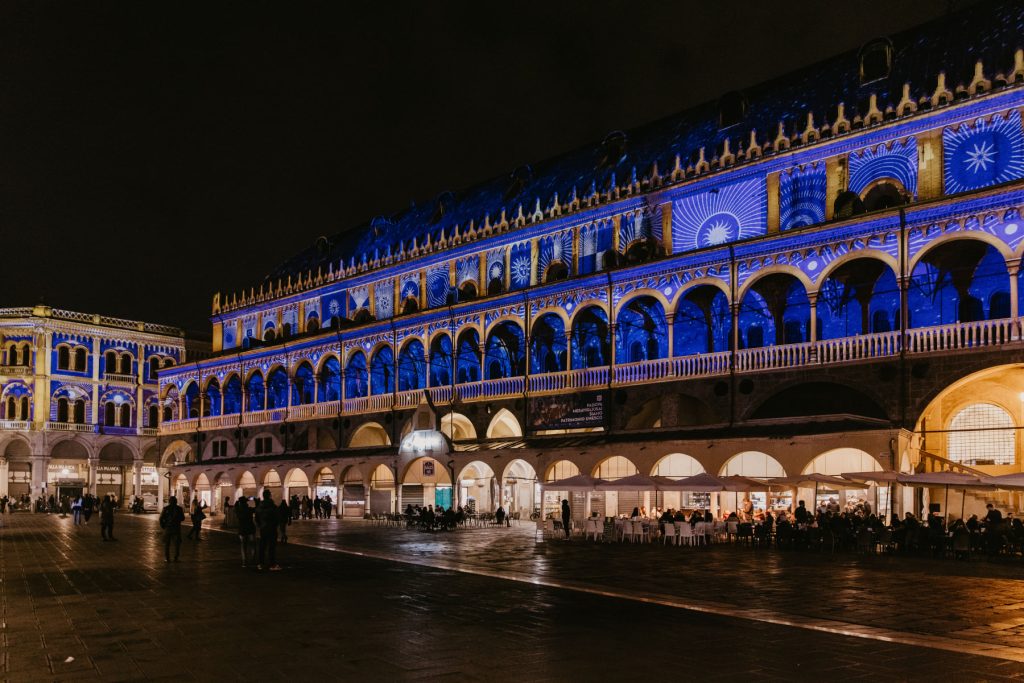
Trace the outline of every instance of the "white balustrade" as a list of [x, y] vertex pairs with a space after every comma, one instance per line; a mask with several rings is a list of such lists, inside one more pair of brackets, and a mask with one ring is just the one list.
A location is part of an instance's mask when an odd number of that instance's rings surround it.
[[367, 412], [369, 403], [369, 396], [363, 397], [348, 398], [344, 400], [344, 413], [362, 413]]
[[524, 390], [524, 377], [515, 377], [485, 380], [482, 381], [483, 389], [483, 395], [489, 397], [502, 397], [522, 394]]
[[809, 363], [811, 357], [812, 343], [804, 343], [762, 347], [742, 350], [737, 352], [736, 357], [737, 371], [744, 372], [803, 366]]
[[398, 393], [396, 407], [399, 408], [414, 408], [419, 404], [423, 396], [423, 390], [421, 389], [403, 391]]
[[305, 404], [303, 405], [294, 405], [289, 408], [287, 412], [288, 418], [298, 420], [309, 419], [315, 416], [315, 404]]
[[1021, 339], [1019, 321], [1012, 319], [998, 319], [911, 329], [907, 331], [907, 349], [909, 353], [928, 353], [961, 349], [997, 346]]
[[135, 384], [137, 381], [137, 376], [130, 374], [124, 374], [108, 372], [104, 372], [104, 380], [109, 381], [127, 384]]
[[314, 416], [319, 418], [330, 417], [335, 417], [338, 415], [340, 408], [340, 401], [330, 401], [321, 403], [314, 404]]
[[899, 355], [900, 348], [900, 333], [896, 331], [889, 331], [821, 341], [816, 343], [818, 364], [828, 364]]
[[[191, 418], [191, 419], [168, 421], [162, 421], [160, 429], [164, 433], [178, 433], [192, 431], [198, 428], [199, 422], [198, 418]], [[62, 424], [60, 423], [48, 423], [48, 429], [50, 424]]]
[[229, 414], [227, 415], [211, 416], [203, 417], [201, 421], [202, 428], [207, 429], [211, 429], [237, 426], [239, 422], [239, 414]]
[[446, 404], [451, 402], [452, 394], [452, 387], [449, 385], [439, 387], [433, 387], [428, 390], [432, 401], [436, 404]]
[[0, 420], [0, 429], [7, 430], [29, 430], [31, 426], [31, 423], [27, 421], [13, 420]]

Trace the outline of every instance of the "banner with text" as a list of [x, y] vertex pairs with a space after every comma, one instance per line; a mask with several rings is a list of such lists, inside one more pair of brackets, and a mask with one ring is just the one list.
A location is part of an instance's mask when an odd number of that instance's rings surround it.
[[603, 392], [578, 392], [578, 393], [537, 397], [531, 398], [531, 427], [534, 430], [567, 429], [601, 427], [605, 422], [605, 397]]

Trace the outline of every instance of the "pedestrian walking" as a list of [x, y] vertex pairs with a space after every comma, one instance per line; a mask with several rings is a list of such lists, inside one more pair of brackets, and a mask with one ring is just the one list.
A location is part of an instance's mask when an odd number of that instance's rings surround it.
[[103, 500], [100, 504], [100, 513], [101, 535], [103, 541], [112, 541], [116, 540], [113, 535], [115, 504], [110, 495], [105, 495]]
[[194, 533], [194, 541], [201, 541], [200, 535], [203, 521], [206, 518], [201, 501], [197, 497], [193, 502], [190, 516], [192, 523], [192, 528], [188, 534], [188, 538], [192, 539]]
[[322, 501], [322, 506], [323, 514], [325, 519], [329, 519], [331, 517], [331, 513], [333, 505], [333, 501], [329, 495], [325, 495]]
[[[258, 569], [268, 566], [271, 571], [277, 571], [281, 569], [276, 560], [276, 548], [278, 528], [278, 508], [274, 502], [270, 490], [264, 490], [263, 499], [257, 509], [256, 513], [260, 536]], [[269, 565], [264, 564], [269, 561]]]
[[90, 519], [93, 513], [95, 504], [95, 500], [91, 493], [87, 492], [83, 498], [83, 503], [82, 512], [84, 519], [84, 524], [88, 525]]
[[570, 538], [571, 518], [571, 511], [569, 503], [567, 499], [563, 499], [561, 505], [561, 511], [562, 523], [566, 539]]
[[241, 496], [234, 507], [238, 525], [243, 568], [252, 563], [255, 559], [256, 533], [256, 526], [253, 519], [254, 511], [250, 507], [246, 498]]
[[170, 548], [173, 542], [175, 546], [174, 562], [179, 561], [180, 548], [182, 540], [181, 535], [181, 525], [185, 518], [184, 511], [178, 504], [175, 496], [171, 496], [167, 504], [162, 511], [159, 520], [160, 526], [164, 534], [164, 543], [165, 561], [170, 563]]
[[73, 525], [77, 526], [81, 526], [83, 502], [81, 495], [77, 495], [72, 504]]

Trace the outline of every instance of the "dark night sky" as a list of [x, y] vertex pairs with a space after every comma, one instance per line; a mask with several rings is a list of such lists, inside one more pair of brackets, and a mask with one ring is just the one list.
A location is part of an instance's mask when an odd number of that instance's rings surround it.
[[930, 0], [824, 3], [819, 0], [679, 2], [397, 3], [201, 3], [189, 9], [176, 3], [7, 2], [0, 3], [0, 282], [4, 307], [37, 303], [182, 325], [206, 334], [212, 293], [256, 285], [275, 264], [328, 235], [448, 189], [459, 188], [663, 116], [940, 15], [948, 2]]

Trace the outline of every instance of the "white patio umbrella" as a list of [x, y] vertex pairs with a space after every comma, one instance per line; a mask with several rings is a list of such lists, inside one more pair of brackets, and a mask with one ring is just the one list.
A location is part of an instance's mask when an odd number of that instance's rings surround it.
[[889, 470], [879, 470], [877, 471], [843, 473], [839, 476], [853, 481], [864, 482], [874, 482], [876, 485], [876, 501], [875, 499], [876, 512], [880, 513], [878, 495], [877, 485], [881, 484], [885, 484], [888, 491], [889, 511], [891, 514], [892, 510], [893, 486], [897, 482], [898, 472]]
[[901, 484], [918, 487], [945, 487], [944, 515], [948, 515], [948, 498], [950, 488], [962, 491], [961, 519], [964, 515], [966, 490], [991, 490], [997, 487], [990, 483], [991, 477], [982, 478], [972, 475], [947, 471], [904, 474], [899, 474], [896, 479]]
[[581, 474], [559, 480], [543, 483], [542, 487], [546, 489], [558, 491], [583, 492], [596, 490], [597, 485], [605, 483], [603, 479], [595, 478], [584, 474]]
[[728, 483], [723, 479], [707, 473], [701, 473], [684, 478], [676, 482], [676, 490], [694, 492], [719, 492], [727, 490]]
[[599, 491], [655, 491], [662, 490], [659, 485], [653, 478], [640, 474], [636, 474], [613, 480], [600, 480], [600, 483], [596, 484], [595, 489]]
[[1014, 491], [1024, 490], [1024, 473], [1014, 473], [1005, 475], [991, 476], [982, 477], [983, 482], [994, 485], [997, 488]]

